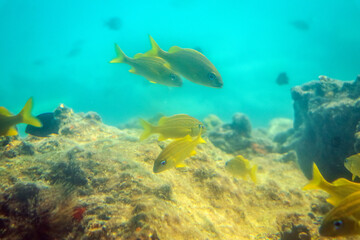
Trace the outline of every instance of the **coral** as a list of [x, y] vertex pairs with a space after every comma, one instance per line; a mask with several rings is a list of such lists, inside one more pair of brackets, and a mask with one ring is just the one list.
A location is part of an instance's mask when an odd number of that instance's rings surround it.
[[294, 124], [295, 134], [297, 135], [296, 150], [300, 166], [307, 177], [311, 179], [312, 169], [312, 162], [315, 162], [327, 180], [332, 181], [338, 178], [343, 177], [350, 178], [351, 174], [345, 169], [343, 162], [345, 158], [355, 153], [356, 145], [356, 127], [360, 120], [360, 80], [360, 76], [354, 81], [341, 81], [327, 78], [327, 81], [314, 81], [292, 88], [292, 97], [294, 101], [294, 109], [295, 115]]

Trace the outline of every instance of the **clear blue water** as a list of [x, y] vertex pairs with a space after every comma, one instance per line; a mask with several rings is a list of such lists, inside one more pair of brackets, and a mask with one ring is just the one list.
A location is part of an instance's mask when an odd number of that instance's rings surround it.
[[[148, 117], [160, 112], [167, 115], [185, 113], [201, 119], [210, 114], [216, 114], [227, 122], [235, 112], [243, 112], [249, 116], [254, 126], [266, 126], [273, 117], [293, 117], [292, 103], [290, 92], [291, 87], [316, 79], [320, 75], [345, 80], [353, 80], [360, 71], [360, 0], [294, 1], [281, 0], [265, 1], [214, 1], [186, 0], [157, 1], [153, 4], [148, 1], [94, 1], [0, 0], [0, 103], [14, 113], [19, 112], [28, 98], [33, 95], [35, 102], [34, 114], [51, 111], [61, 103], [73, 108], [75, 112], [97, 111], [105, 123], [115, 125], [134, 117]], [[175, 45], [186, 48], [201, 48], [203, 52], [217, 68], [223, 77], [224, 85], [222, 89], [207, 88], [185, 80], [183, 88], [173, 88], [152, 84], [139, 76], [130, 74], [128, 65], [107, 63], [115, 57], [114, 46], [115, 41], [130, 56], [151, 49], [147, 34], [151, 34], [164, 51]], [[121, 19], [121, 28], [116, 31], [108, 28], [104, 23], [114, 16]], [[275, 83], [278, 73], [286, 71], [290, 80], [290, 85], [280, 86]], [[304, 30], [294, 27], [293, 20], [307, 23], [309, 28]]]

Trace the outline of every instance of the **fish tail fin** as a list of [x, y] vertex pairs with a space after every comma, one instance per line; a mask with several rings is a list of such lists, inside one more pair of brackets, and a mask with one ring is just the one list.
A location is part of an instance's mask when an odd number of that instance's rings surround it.
[[33, 106], [33, 101], [32, 96], [26, 103], [21, 112], [17, 115], [21, 117], [21, 122], [27, 124], [32, 125], [36, 127], [42, 127], [42, 124], [39, 119], [31, 115], [31, 111]]
[[144, 130], [140, 137], [140, 141], [142, 141], [149, 137], [153, 132], [154, 128], [155, 127], [148, 122], [143, 119], [140, 119], [140, 123], [144, 129]]
[[254, 183], [257, 183], [257, 179], [256, 174], [258, 166], [255, 164], [251, 169], [250, 173], [250, 177]]
[[150, 34], [149, 37], [151, 45], [152, 48], [150, 50], [143, 54], [143, 56], [159, 56], [163, 51], [156, 42], [151, 36]]
[[324, 179], [315, 163], [313, 163], [313, 176], [311, 181], [303, 187], [303, 190], [318, 189], [325, 185], [329, 183]]
[[125, 62], [129, 59], [117, 44], [115, 42], [115, 51], [117, 55], [117, 57], [111, 60], [110, 63], [123, 63]]

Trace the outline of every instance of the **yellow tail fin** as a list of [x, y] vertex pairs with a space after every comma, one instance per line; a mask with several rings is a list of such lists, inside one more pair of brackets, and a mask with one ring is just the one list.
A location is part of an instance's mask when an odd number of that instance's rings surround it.
[[257, 165], [255, 164], [252, 168], [250, 173], [250, 177], [254, 183], [257, 183], [257, 179], [256, 175], [257, 169]]
[[31, 112], [33, 105], [33, 99], [31, 98], [30, 97], [21, 111], [21, 112], [17, 115], [21, 117], [21, 122], [27, 124], [32, 125], [36, 127], [42, 127], [42, 123], [35, 117], [34, 118], [31, 114]]
[[324, 186], [329, 185], [331, 184], [329, 183], [324, 179], [315, 163], [313, 163], [313, 175], [312, 179], [308, 184], [303, 187], [303, 190], [316, 189], [323, 189]]
[[117, 44], [115, 42], [115, 51], [117, 55], [117, 57], [111, 60], [110, 63], [123, 63], [127, 61], [128, 59], [128, 58]]
[[153, 126], [148, 122], [142, 119], [140, 119], [140, 123], [144, 129], [143, 133], [141, 134], [140, 139], [141, 141], [146, 139], [147, 138], [152, 134], [154, 133], [153, 131], [155, 127]]

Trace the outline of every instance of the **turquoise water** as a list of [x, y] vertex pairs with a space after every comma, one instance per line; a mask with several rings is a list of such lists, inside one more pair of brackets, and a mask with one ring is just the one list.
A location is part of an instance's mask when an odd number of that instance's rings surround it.
[[[336, 1], [195, 1], [127, 1], [29, 1], [0, 0], [0, 83], [0, 103], [15, 114], [21, 109], [29, 97], [33, 95], [35, 102], [34, 114], [51, 111], [61, 103], [73, 108], [75, 112], [95, 111], [101, 115], [105, 123], [115, 125], [135, 117], [148, 117], [160, 112], [166, 115], [185, 113], [201, 119], [210, 114], [215, 114], [227, 121], [236, 112], [242, 112], [248, 115], [254, 126], [267, 126], [270, 119], [277, 117], [293, 117], [290, 88], [317, 78], [320, 74], [343, 80], [352, 80], [359, 73], [360, 45], [360, 0]], [[115, 57], [114, 43], [118, 44], [129, 56], [150, 50], [149, 33], [165, 51], [175, 45], [186, 48], [200, 48], [221, 73], [224, 83], [223, 89], [214, 89], [198, 85], [186, 80], [182, 88], [173, 88], [149, 83], [143, 78], [128, 72], [129, 66], [124, 64], [108, 64]], [[289, 85], [279, 86], [274, 82], [280, 72], [286, 72], [290, 80]], [[105, 23], [114, 16], [121, 20], [120, 30], [110, 29]], [[293, 21], [299, 21], [308, 25], [308, 30], [294, 27]]]

